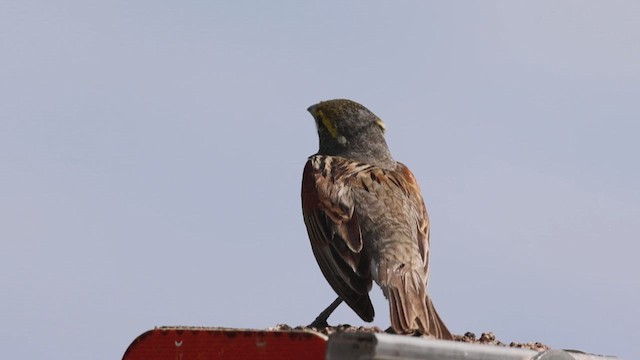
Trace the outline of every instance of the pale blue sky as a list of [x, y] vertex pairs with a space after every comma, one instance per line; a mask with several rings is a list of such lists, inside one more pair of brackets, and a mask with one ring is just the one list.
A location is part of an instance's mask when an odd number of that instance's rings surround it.
[[[432, 261], [430, 291], [440, 314], [454, 333], [493, 331], [501, 341], [540, 341], [554, 346], [640, 359], [637, 345], [640, 297], [638, 227], [640, 215], [640, 99], [640, 3], [629, 1], [304, 2], [122, 1], [0, 1], [0, 289], [0, 337], [5, 358], [44, 359], [118, 359], [135, 336], [159, 324], [264, 328], [278, 324], [306, 325], [335, 297], [312, 256], [301, 215], [299, 194], [302, 168], [307, 157], [317, 151], [317, 134], [306, 107], [321, 100], [345, 97], [361, 102], [386, 121], [392, 154], [412, 168], [422, 187], [432, 222]], [[373, 291], [377, 326], [389, 327], [387, 306], [377, 286]], [[347, 307], [340, 307], [329, 322], [363, 324]]]

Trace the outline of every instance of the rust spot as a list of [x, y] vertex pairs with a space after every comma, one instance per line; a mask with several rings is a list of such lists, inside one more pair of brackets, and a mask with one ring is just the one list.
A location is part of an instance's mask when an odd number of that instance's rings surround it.
[[239, 334], [235, 331], [224, 331], [223, 334], [227, 336], [227, 337], [232, 339], [236, 337]]
[[266, 347], [267, 343], [267, 341], [263, 339], [257, 339], [256, 342], [256, 347], [261, 348]]

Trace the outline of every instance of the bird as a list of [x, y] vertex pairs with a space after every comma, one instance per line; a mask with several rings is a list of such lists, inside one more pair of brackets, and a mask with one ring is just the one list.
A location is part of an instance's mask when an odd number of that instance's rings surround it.
[[393, 158], [386, 143], [384, 122], [366, 107], [352, 100], [337, 99], [318, 102], [307, 109], [314, 118], [319, 140], [319, 151], [308, 158], [303, 171], [301, 196], [303, 216], [312, 250], [323, 275], [338, 296], [309, 326], [326, 328], [328, 316], [344, 301], [363, 321], [373, 322], [374, 310], [369, 294], [373, 282], [378, 284], [389, 304], [392, 331], [398, 334], [421, 334], [440, 339], [453, 339], [452, 335], [438, 314], [427, 291], [429, 272], [429, 245], [430, 225], [426, 207], [415, 177], [408, 167]]

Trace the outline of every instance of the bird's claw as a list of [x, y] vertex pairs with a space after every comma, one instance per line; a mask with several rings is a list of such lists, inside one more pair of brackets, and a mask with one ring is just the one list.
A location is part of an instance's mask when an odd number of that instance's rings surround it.
[[312, 323], [307, 326], [310, 327], [318, 329], [323, 329], [329, 327], [329, 325], [325, 319], [316, 318]]

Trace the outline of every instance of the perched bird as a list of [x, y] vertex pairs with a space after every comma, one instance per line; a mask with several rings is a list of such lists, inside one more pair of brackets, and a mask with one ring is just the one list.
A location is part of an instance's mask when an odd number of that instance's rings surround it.
[[406, 166], [392, 158], [384, 137], [385, 126], [381, 119], [363, 106], [350, 100], [340, 99], [321, 102], [308, 108], [315, 120], [319, 137], [319, 152], [309, 158], [304, 168], [302, 184], [302, 201], [303, 215], [313, 252], [323, 274], [338, 297], [310, 326], [325, 326], [328, 317], [343, 300], [365, 321], [370, 322], [374, 319], [374, 309], [368, 294], [372, 287], [372, 279], [380, 286], [389, 303], [392, 328], [397, 333], [421, 333], [443, 339], [452, 339], [452, 335], [439, 317], [427, 292], [429, 256], [429, 222], [426, 208], [414, 175]]

